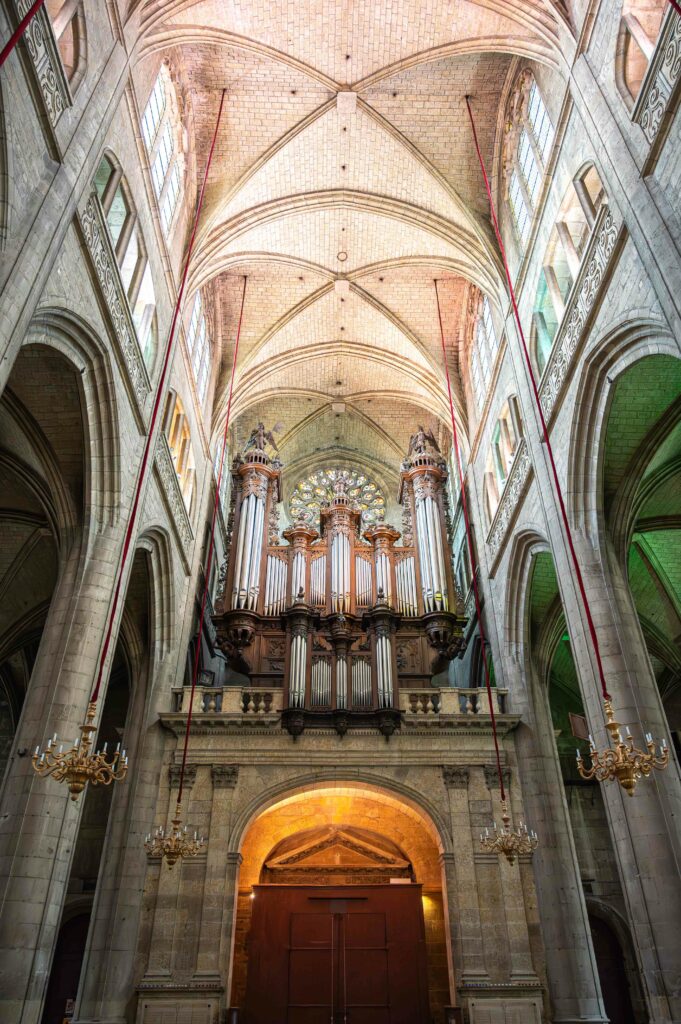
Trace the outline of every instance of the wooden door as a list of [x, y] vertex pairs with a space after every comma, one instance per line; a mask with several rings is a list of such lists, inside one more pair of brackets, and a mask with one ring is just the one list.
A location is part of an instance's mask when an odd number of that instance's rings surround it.
[[256, 886], [250, 937], [246, 1003], [244, 1010], [244, 1024], [426, 1024], [429, 1020], [424, 929], [420, 885], [385, 885], [365, 887], [292, 886]]

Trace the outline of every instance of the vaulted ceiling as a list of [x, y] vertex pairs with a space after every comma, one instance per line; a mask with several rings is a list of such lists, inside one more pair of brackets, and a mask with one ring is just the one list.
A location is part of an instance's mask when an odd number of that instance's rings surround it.
[[233, 411], [236, 443], [260, 417], [269, 428], [278, 422], [287, 491], [318, 462], [379, 462], [393, 479], [416, 423], [432, 427], [447, 446], [449, 415], [434, 286], [437, 277], [458, 415], [465, 434], [467, 421], [459, 358], [478, 288], [495, 300], [502, 294], [500, 264], [489, 226], [487, 204], [465, 110], [464, 95], [473, 95], [483, 153], [490, 169], [495, 164], [506, 93], [521, 59], [558, 67], [566, 22], [563, 6], [554, 0], [412, 0], [391, 4], [381, 0], [301, 0], [295, 3], [255, 0], [153, 0], [141, 6], [139, 51], [142, 69], [168, 57], [189, 109], [196, 173], [203, 174], [223, 88], [227, 94], [201, 222], [190, 286], [213, 289], [223, 361], [212, 430], [224, 423], [226, 395], [244, 274], [248, 280]]

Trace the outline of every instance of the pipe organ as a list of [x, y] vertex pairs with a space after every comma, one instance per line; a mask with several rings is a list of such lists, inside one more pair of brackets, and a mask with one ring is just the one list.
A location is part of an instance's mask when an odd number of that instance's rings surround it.
[[461, 602], [455, 590], [446, 534], [443, 495], [448, 470], [431, 435], [421, 432], [413, 437], [409, 455], [402, 465], [398, 500], [403, 510], [403, 533], [381, 521], [363, 530], [361, 509], [348, 497], [342, 473], [336, 481], [333, 498], [320, 504], [318, 530], [308, 521], [296, 520], [280, 537], [265, 528], [279, 504], [282, 464], [259, 446], [243, 452], [233, 461], [233, 522], [232, 539], [213, 618], [219, 642], [235, 684], [242, 685], [246, 670], [252, 686], [279, 687], [282, 724], [295, 736], [308, 727], [334, 728], [341, 734], [354, 727], [376, 727], [388, 737], [400, 726], [399, 687], [426, 687], [463, 648]]

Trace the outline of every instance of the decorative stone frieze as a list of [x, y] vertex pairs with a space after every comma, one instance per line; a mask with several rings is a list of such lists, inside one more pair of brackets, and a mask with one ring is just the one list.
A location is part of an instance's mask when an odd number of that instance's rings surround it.
[[180, 542], [186, 562], [189, 549], [193, 541], [193, 533], [177, 475], [168, 443], [164, 434], [160, 431], [157, 441], [155, 455], [155, 467], [171, 514], [172, 522]]
[[589, 245], [567, 305], [540, 383], [540, 394], [542, 409], [547, 420], [551, 417], [568, 377], [573, 357], [581, 341], [585, 325], [599, 295], [617, 245], [620, 229], [609, 206], [604, 205], [599, 212]]
[[469, 769], [465, 767], [445, 765], [442, 769], [443, 782], [447, 788], [463, 789], [467, 788], [469, 780]]
[[[57, 124], [65, 109], [73, 104], [67, 79], [65, 75], [57, 44], [47, 12], [43, 6], [32, 18], [25, 29], [24, 39], [35, 73], [50, 123], [53, 128]], [[23, 18], [29, 10], [32, 0], [17, 0], [15, 6], [19, 18]]]
[[501, 496], [487, 539], [491, 560], [495, 559], [499, 553], [525, 492], [531, 469], [531, 462], [526, 442], [523, 438], [519, 444], [512, 466]]
[[656, 137], [673, 93], [681, 75], [681, 17], [671, 8], [666, 19], [646, 75], [634, 110], [633, 119], [635, 123], [639, 124], [648, 142], [652, 144]]
[[[499, 784], [498, 774], [496, 764], [484, 764], [483, 770], [486, 785], [488, 789], [497, 788]], [[506, 766], [502, 766], [502, 776], [505, 788], [510, 786], [511, 776], [511, 772], [510, 768]]]
[[238, 765], [213, 764], [211, 768], [211, 776], [214, 789], [215, 788], [235, 789], [238, 781], [239, 769]]
[[[181, 764], [172, 763], [169, 767], [169, 781], [171, 789], [179, 789], [181, 769]], [[185, 766], [184, 781], [184, 787], [188, 789], [192, 788], [195, 782], [197, 769], [197, 765], [189, 763]]]
[[81, 228], [119, 348], [119, 355], [127, 382], [140, 415], [144, 419], [145, 406], [151, 391], [151, 385], [137, 336], [129, 306], [98, 198], [92, 193], [88, 198], [84, 208], [79, 213]]

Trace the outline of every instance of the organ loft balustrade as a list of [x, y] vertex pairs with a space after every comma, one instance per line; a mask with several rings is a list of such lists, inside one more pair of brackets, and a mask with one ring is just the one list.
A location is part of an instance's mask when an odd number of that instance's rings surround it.
[[[361, 507], [348, 495], [348, 474], [337, 473], [331, 497], [320, 504], [317, 521], [297, 519], [283, 534], [282, 544], [277, 529], [282, 463], [267, 454], [263, 431], [254, 430], [250, 444], [233, 462], [233, 514], [231, 542], [213, 618], [218, 644], [243, 685], [198, 688], [194, 712], [283, 727], [295, 737], [308, 728], [336, 729], [341, 735], [354, 728], [377, 729], [388, 738], [398, 729], [422, 722], [488, 721], [489, 705], [482, 692], [432, 686], [464, 648], [462, 603], [454, 584], [445, 526], [444, 491], [448, 470], [433, 438], [421, 429], [412, 437], [409, 454], [402, 464], [398, 501], [403, 510], [403, 533], [379, 519], [365, 528]], [[178, 690], [175, 715], [187, 710], [187, 696]], [[496, 691], [497, 713], [505, 715], [503, 691]]]

